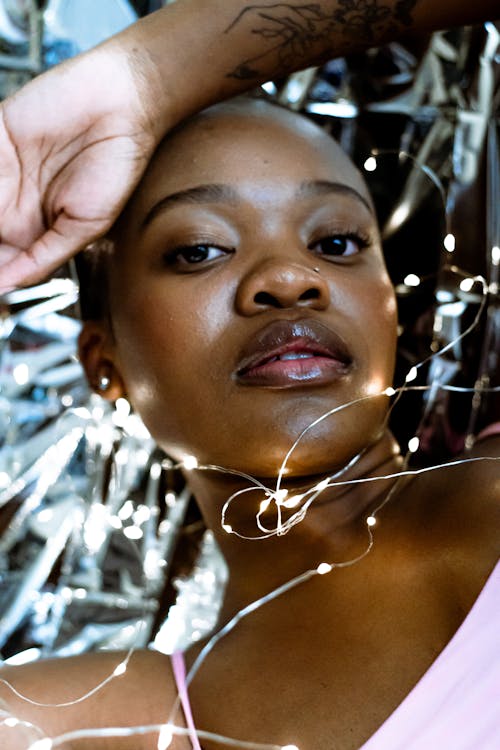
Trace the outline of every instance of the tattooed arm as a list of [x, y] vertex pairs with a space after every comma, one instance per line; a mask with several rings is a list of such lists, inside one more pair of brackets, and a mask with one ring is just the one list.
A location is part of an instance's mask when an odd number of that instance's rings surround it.
[[352, 51], [383, 43], [409, 31], [425, 31], [493, 18], [499, 13], [497, 0], [329, 0], [247, 3], [240, 0], [178, 0], [96, 48], [42, 75], [0, 106], [0, 293], [13, 286], [38, 280], [109, 228], [140, 177], [152, 152], [167, 130], [188, 115], [220, 99], [227, 98], [262, 82]]

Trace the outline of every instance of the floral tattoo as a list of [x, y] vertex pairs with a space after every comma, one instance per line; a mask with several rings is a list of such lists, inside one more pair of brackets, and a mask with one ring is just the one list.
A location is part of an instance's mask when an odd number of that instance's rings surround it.
[[412, 10], [419, 0], [398, 0], [391, 8], [382, 0], [338, 0], [334, 9], [328, 10], [320, 3], [293, 4], [284, 2], [247, 5], [225, 31], [226, 35], [245, 23], [250, 24], [250, 32], [268, 43], [267, 50], [241, 62], [228, 76], [242, 80], [250, 80], [259, 78], [261, 64], [270, 58], [274, 58], [279, 68], [285, 70], [296, 61], [306, 57], [312, 49], [317, 49], [319, 54], [328, 51], [334, 34], [340, 34], [369, 43], [381, 38], [385, 34], [412, 25]]

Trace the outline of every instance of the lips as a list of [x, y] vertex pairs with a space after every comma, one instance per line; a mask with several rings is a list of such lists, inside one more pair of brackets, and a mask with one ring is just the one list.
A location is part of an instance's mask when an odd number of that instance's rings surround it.
[[346, 344], [340, 336], [322, 323], [313, 319], [295, 321], [280, 320], [272, 322], [259, 331], [248, 343], [241, 352], [236, 371], [237, 380], [243, 384], [282, 388], [304, 385], [325, 385], [339, 380], [348, 373], [352, 365], [352, 357]]

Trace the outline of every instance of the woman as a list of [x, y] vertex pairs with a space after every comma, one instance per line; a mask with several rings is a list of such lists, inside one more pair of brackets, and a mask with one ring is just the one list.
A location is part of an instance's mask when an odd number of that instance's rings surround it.
[[[494, 461], [463, 464], [414, 477], [395, 478], [403, 460], [386, 424], [396, 339], [395, 299], [385, 268], [370, 196], [358, 172], [324, 132], [297, 116], [258, 101], [228, 104], [204, 112], [173, 133], [161, 146], [113, 232], [114, 250], [100, 258], [107, 307], [100, 319], [86, 322], [80, 341], [81, 358], [90, 382], [111, 400], [126, 394], [162, 448], [184, 465], [185, 476], [230, 566], [230, 579], [219, 624], [228, 623], [240, 611], [307, 571], [314, 573], [247, 615], [209, 653], [189, 688], [196, 729], [246, 741], [313, 750], [320, 748], [492, 748], [498, 744], [492, 698], [500, 667], [494, 663], [491, 605], [498, 582], [496, 528], [498, 470]], [[175, 704], [177, 689], [167, 658], [150, 653], [134, 655], [126, 672], [83, 701], [74, 701], [112, 673], [119, 661], [115, 655], [96, 655], [3, 671], [1, 676], [34, 701], [70, 704], [59, 708], [39, 707], [15, 697], [4, 683], [0, 695], [12, 714], [40, 726], [50, 738], [81, 727], [130, 726], [184, 721]], [[153, 732], [135, 737], [68, 743], [70, 748], [156, 748], [158, 735]], [[264, 533], [276, 526], [278, 506], [285, 525], [311, 487], [320, 494], [303, 519], [282, 536]], [[4, 727], [3, 748], [27, 748], [28, 727]], [[299, 436], [303, 436], [287, 459], [279, 492], [272, 497], [240, 474], [252, 475], [260, 485], [274, 489], [286, 455]], [[489, 436], [477, 446], [475, 455], [498, 455], [498, 436]], [[197, 747], [197, 739], [173, 734], [171, 748]], [[204, 736], [203, 750], [220, 749], [220, 743]], [[229, 471], [196, 469], [198, 465], [217, 465]], [[325, 487], [325, 478], [333, 476], [342, 484]], [[377, 524], [373, 546], [369, 540], [373, 522]], [[191, 667], [199, 650], [185, 657]]]

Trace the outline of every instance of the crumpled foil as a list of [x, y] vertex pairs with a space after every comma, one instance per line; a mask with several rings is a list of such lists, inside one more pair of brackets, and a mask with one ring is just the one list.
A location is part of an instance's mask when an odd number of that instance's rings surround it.
[[[70, 267], [43, 285], [12, 292], [0, 300], [0, 655], [15, 664], [49, 655], [71, 655], [90, 650], [149, 645], [167, 653], [201, 639], [215, 627], [228, 571], [210, 532], [204, 532], [187, 488], [183, 487], [141, 422], [122, 398], [113, 408], [89, 390], [76, 356], [78, 291]], [[489, 387], [499, 385], [500, 313], [498, 301], [500, 253], [500, 183], [499, 126], [497, 121], [499, 32], [492, 23], [481, 27], [437, 34], [408, 49], [396, 43], [263, 85], [263, 93], [311, 116], [336, 137], [361, 167], [371, 186], [379, 212], [388, 266], [400, 301], [400, 345], [396, 378], [400, 383], [411, 366], [434, 355], [419, 371], [419, 383], [433, 385], [426, 394], [404, 397], [394, 414], [393, 429], [402, 443], [418, 433], [421, 447], [414, 460], [431, 465], [470, 446], [478, 429], [500, 418], [499, 399], [491, 394], [459, 394], [442, 391], [440, 384]], [[175, 564], [191, 535], [200, 540], [191, 552], [192, 566]], [[487, 298], [480, 282], [467, 280], [480, 273], [485, 279]], [[460, 339], [477, 316], [474, 331]]]

